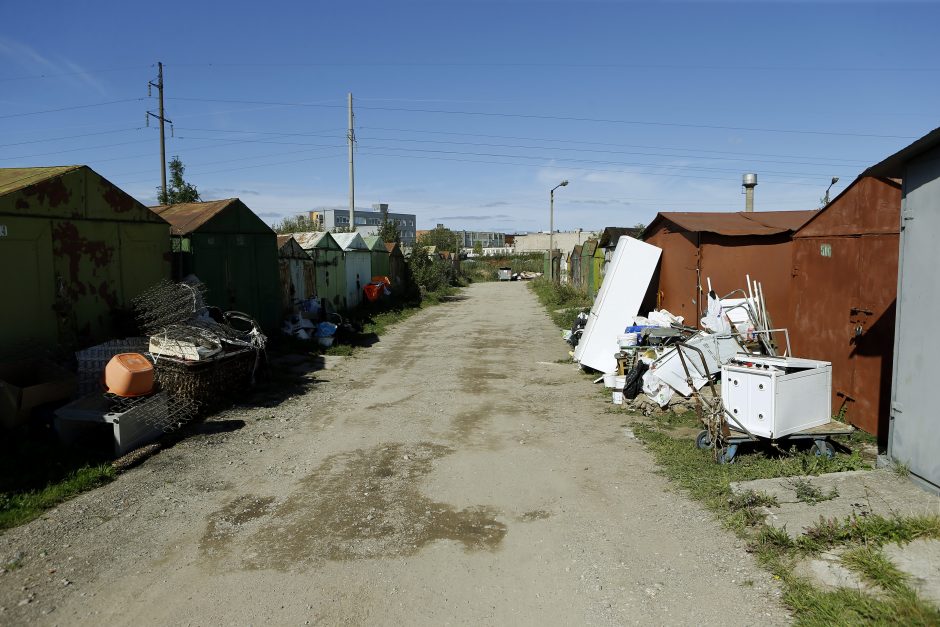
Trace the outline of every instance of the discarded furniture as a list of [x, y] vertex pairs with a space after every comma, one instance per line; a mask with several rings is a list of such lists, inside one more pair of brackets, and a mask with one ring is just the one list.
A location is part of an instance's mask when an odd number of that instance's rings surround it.
[[642, 304], [655, 271], [661, 252], [659, 248], [627, 236], [621, 236], [608, 271], [592, 307], [582, 335], [574, 354], [574, 359], [582, 365], [606, 373], [616, 372], [617, 364], [614, 356], [618, 351], [618, 336], [632, 323]]
[[791, 357], [768, 357], [739, 353], [734, 359], [721, 368], [721, 396], [723, 405], [734, 419], [733, 425], [742, 427], [753, 435], [773, 439], [828, 423], [832, 418], [830, 398], [832, 375], [831, 363]]

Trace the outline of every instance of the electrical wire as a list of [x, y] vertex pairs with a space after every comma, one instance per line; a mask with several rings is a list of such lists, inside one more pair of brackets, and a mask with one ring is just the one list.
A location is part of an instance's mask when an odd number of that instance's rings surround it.
[[[552, 161], [556, 161], [602, 165], [610, 165], [628, 167], [649, 167], [739, 173], [739, 169], [718, 168], [677, 164], [653, 163], [629, 163], [610, 161], [572, 158], [566, 157], [551, 157]], [[422, 149], [417, 148], [391, 147], [386, 148], [374, 146], [379, 149], [389, 149], [401, 151], [437, 154], [458, 155], [537, 160], [545, 160], [546, 156], [534, 156], [518, 154], [510, 154], [446, 150]], [[816, 177], [819, 173], [792, 172], [786, 171], [763, 170], [762, 173], [801, 177]], [[368, 144], [359, 144], [363, 147], [368, 148]]]
[[[729, 179], [725, 177], [710, 177], [657, 172], [641, 172], [629, 170], [623, 170], [588, 168], [571, 166], [561, 166], [472, 159], [461, 159], [445, 157], [438, 157], [368, 152], [360, 152], [360, 155], [398, 158], [427, 159], [439, 161], [448, 161], [468, 163], [475, 163], [497, 165], [508, 165], [524, 167], [545, 168], [564, 170], [573, 170], [589, 172], [600, 172], [660, 176], [684, 179], [714, 180], [727, 182]], [[764, 180], [761, 184], [775, 184], [796, 185], [812, 187], [819, 187], [819, 183], [806, 183], [787, 181], [768, 181]]]
[[44, 114], [97, 107], [130, 102], [139, 102], [147, 99], [144, 97], [123, 99], [94, 103], [36, 111], [26, 112], [11, 114], [0, 115], [0, 119], [4, 119]]
[[[658, 146], [587, 141], [581, 140], [546, 138], [537, 138], [521, 136], [513, 136], [447, 131], [435, 131], [424, 129], [409, 129], [367, 126], [359, 126], [359, 130], [378, 130], [382, 131], [477, 137], [529, 141], [539, 141], [559, 143], [568, 143], [599, 146], [691, 151], [698, 152], [735, 155], [803, 159], [811, 159], [815, 157], [803, 155], [795, 155], [772, 153], [755, 153], [735, 151], [725, 151], [708, 149], [684, 147]], [[858, 160], [836, 159], [834, 160], [867, 165], [872, 163], [868, 160]]]
[[[893, 139], [913, 139], [913, 136], [907, 136], [829, 131], [766, 128], [684, 123], [647, 121], [534, 114], [428, 109], [393, 107], [378, 107], [359, 105], [358, 109], [363, 110], [472, 116], [512, 118], [616, 124], [725, 130], [790, 134], [798, 134]], [[347, 105], [337, 104], [307, 103], [266, 101], [251, 101], [232, 99], [221, 99], [186, 97], [177, 97], [167, 98], [171, 100], [198, 102], [213, 102], [239, 104], [310, 107], [345, 108]]]
[[669, 154], [633, 151], [625, 151], [601, 149], [588, 149], [568, 147], [523, 145], [515, 144], [504, 144], [481, 142], [469, 142], [396, 138], [373, 137], [358, 135], [357, 138], [361, 140], [405, 142], [488, 147], [526, 149], [612, 154], [663, 157], [712, 161], [716, 160], [725, 161], [743, 161], [751, 163], [766, 163], [828, 167], [847, 167], [843, 164], [793, 161], [758, 159], [742, 157], [712, 156], [703, 156], [684, 154]]
[[74, 135], [34, 140], [4, 144], [0, 144], [0, 148], [13, 146], [48, 142], [65, 140], [85, 137], [119, 133], [134, 130], [139, 130], [143, 127], [130, 127], [126, 128]]
[[81, 151], [115, 147], [134, 144], [146, 143], [152, 141], [151, 139], [143, 139], [102, 145], [81, 147], [56, 151], [41, 153], [36, 153], [28, 155], [22, 155], [14, 157], [0, 157], [0, 160], [7, 161], [37, 157], [62, 154]]

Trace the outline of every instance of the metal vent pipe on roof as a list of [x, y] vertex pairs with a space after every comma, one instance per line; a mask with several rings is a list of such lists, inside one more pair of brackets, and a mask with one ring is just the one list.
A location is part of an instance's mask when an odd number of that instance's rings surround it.
[[754, 212], [754, 189], [758, 183], [757, 182], [757, 173], [745, 173], [742, 178], [742, 185], [745, 190], [746, 199], [745, 212]]

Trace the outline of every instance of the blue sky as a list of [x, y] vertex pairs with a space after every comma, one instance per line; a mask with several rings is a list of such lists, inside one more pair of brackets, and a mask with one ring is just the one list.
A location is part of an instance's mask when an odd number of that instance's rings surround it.
[[167, 116], [175, 124], [167, 155], [180, 155], [205, 199], [238, 196], [268, 221], [312, 208], [349, 206], [345, 136], [347, 91], [355, 95], [357, 206], [388, 201], [392, 210], [417, 213], [420, 228], [442, 222], [451, 227], [513, 232], [548, 228], [548, 190], [564, 178], [572, 182], [556, 194], [556, 228], [591, 228], [647, 222], [659, 211], [721, 211], [742, 209], [741, 173], [758, 172], [757, 210], [814, 209], [833, 175], [841, 177], [836, 192], [867, 167], [940, 124], [940, 6], [933, 3], [609, 2], [235, 2], [166, 2], [8, 3], [0, 31], [0, 167], [86, 163], [149, 205], [159, 182], [158, 133], [144, 124], [146, 111], [157, 109], [146, 90], [160, 60], [166, 65]]

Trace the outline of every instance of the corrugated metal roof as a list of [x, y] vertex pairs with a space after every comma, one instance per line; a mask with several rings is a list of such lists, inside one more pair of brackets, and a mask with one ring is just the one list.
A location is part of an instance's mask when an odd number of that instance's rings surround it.
[[729, 236], [766, 235], [782, 234], [796, 231], [813, 217], [818, 212], [815, 210], [800, 211], [732, 212], [660, 212], [643, 233], [643, 238], [648, 237], [661, 222], [667, 221], [685, 231], [692, 232], [706, 232]]
[[332, 234], [326, 231], [313, 231], [309, 232], [296, 232], [291, 234], [304, 250], [311, 250], [316, 248], [340, 250], [340, 247], [333, 237]]
[[369, 247], [364, 241], [362, 237], [359, 233], [354, 232], [352, 233], [336, 233], [332, 236], [344, 251], [350, 251], [355, 250], [368, 251]]
[[371, 251], [385, 251], [384, 241], [380, 237], [376, 235], [368, 235], [366, 236], [362, 236], [362, 238], [365, 243]]
[[163, 205], [151, 207], [152, 210], [171, 224], [171, 233], [175, 235], [186, 235], [193, 232], [229, 206], [238, 201], [237, 197], [223, 200], [184, 203], [169, 205]]
[[5, 194], [28, 186], [63, 174], [87, 166], [77, 165], [69, 166], [34, 167], [24, 168], [0, 168], [0, 194]]
[[287, 234], [277, 235], [278, 254], [280, 258], [293, 258], [308, 261], [312, 260], [310, 256], [291, 235]]
[[904, 164], [915, 157], [940, 145], [940, 128], [937, 128], [914, 142], [875, 165], [867, 169], [862, 175], [895, 178], [904, 177]]
[[605, 248], [616, 245], [619, 241], [619, 238], [624, 235], [629, 235], [634, 231], [628, 227], [606, 227], [603, 231], [598, 243], [599, 246]]

